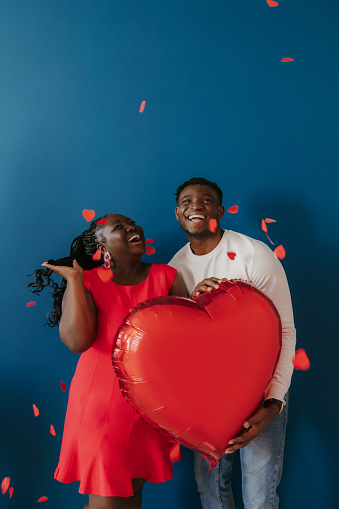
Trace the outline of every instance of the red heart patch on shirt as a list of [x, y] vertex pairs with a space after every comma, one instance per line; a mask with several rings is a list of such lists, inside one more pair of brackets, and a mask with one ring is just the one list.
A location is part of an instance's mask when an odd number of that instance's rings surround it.
[[272, 302], [250, 284], [240, 281], [228, 281], [221, 284], [219, 289], [200, 295], [196, 300], [167, 296], [149, 300], [136, 306], [127, 317], [117, 333], [112, 357], [114, 368], [118, 376], [122, 392], [148, 423], [184, 445], [197, 451], [208, 457], [213, 467], [222, 457], [230, 439], [238, 435], [243, 430], [243, 424], [261, 404], [266, 386], [273, 375], [281, 347], [281, 329], [280, 318]]

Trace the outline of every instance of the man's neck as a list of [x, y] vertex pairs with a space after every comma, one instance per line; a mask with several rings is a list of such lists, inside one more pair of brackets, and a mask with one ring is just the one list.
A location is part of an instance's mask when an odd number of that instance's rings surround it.
[[192, 251], [195, 255], [199, 256], [207, 254], [216, 248], [220, 241], [223, 235], [224, 230], [219, 229], [213, 234], [206, 237], [201, 238], [193, 236], [187, 235], [190, 242], [190, 247]]

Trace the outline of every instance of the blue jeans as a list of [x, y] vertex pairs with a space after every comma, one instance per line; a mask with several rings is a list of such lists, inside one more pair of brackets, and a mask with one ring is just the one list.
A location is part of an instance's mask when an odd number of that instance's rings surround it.
[[[279, 499], [276, 491], [281, 479], [283, 463], [283, 457], [288, 409], [287, 394], [285, 398], [286, 404], [282, 412], [264, 429], [262, 433], [245, 447], [240, 450], [240, 454], [242, 477], [242, 494], [245, 509], [278, 509]], [[233, 461], [235, 453], [225, 455], [213, 469], [208, 473], [210, 466], [209, 461], [195, 451], [195, 475], [203, 509], [235, 509], [230, 479]]]

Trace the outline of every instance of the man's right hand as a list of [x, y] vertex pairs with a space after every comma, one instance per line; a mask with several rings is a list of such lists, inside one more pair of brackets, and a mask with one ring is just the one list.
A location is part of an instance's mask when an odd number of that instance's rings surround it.
[[227, 281], [227, 278], [223, 278], [221, 279], [214, 277], [210, 277], [212, 278], [207, 278], [197, 284], [192, 293], [192, 298], [193, 298], [197, 297], [200, 293], [212, 291], [210, 290], [214, 289], [218, 289], [220, 283]]

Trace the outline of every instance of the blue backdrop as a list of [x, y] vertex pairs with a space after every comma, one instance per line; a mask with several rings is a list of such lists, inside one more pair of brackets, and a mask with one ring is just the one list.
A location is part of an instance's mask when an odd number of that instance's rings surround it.
[[[278, 221], [268, 226], [271, 239], [286, 248], [285, 268], [292, 292], [299, 347], [307, 349], [312, 369], [294, 373], [283, 479], [280, 487], [281, 509], [334, 508], [338, 495], [336, 478], [338, 450], [335, 431], [339, 416], [336, 394], [338, 349], [337, 332], [338, 243], [336, 210], [338, 187], [338, 24], [339, 4], [334, 0], [282, 0], [279, 6], [271, 9], [264, 0], [229, 1], [225, 0], [128, 0], [0, 0], [0, 89], [2, 261], [1, 389], [0, 478], [10, 476], [14, 496], [0, 495], [0, 506], [6, 508], [34, 507], [39, 497], [47, 496], [46, 508], [82, 508], [87, 499], [77, 493], [77, 485], [63, 485], [54, 480], [68, 395], [60, 390], [60, 380], [69, 385], [78, 359], [59, 340], [58, 331], [42, 327], [52, 303], [48, 293], [35, 299], [27, 289], [28, 275], [46, 259], [67, 254], [71, 240], [87, 227], [81, 210], [93, 208], [98, 216], [110, 212], [126, 213], [144, 226], [146, 235], [153, 238], [156, 252], [149, 260], [166, 263], [186, 240], [175, 219], [173, 193], [181, 182], [195, 175], [217, 181], [224, 191], [226, 208], [239, 204], [238, 214], [226, 214], [222, 225], [269, 243], [261, 228], [261, 218], [270, 217]], [[144, 509], [200, 509], [192, 469], [192, 453], [185, 449], [183, 461], [175, 465], [175, 479], [162, 485], [149, 485], [145, 488]], [[237, 507], [241, 507], [238, 465], [234, 481]], [[40, 408], [39, 418], [33, 416], [32, 403]], [[141, 101], [146, 100], [145, 112], [139, 113]], [[55, 426], [56, 436], [49, 434], [50, 423]], [[36, 306], [26, 308], [27, 301], [36, 300]], [[281, 63], [284, 57], [294, 58], [293, 62]]]

